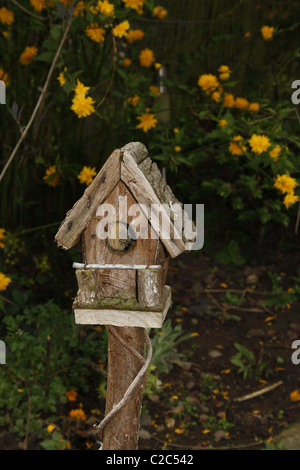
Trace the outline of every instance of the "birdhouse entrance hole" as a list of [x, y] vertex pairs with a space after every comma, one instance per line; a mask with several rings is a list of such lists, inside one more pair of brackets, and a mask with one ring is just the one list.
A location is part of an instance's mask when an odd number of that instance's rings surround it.
[[107, 234], [106, 243], [108, 247], [111, 251], [116, 252], [121, 254], [123, 253], [127, 253], [133, 249], [137, 241], [131, 237], [135, 234], [130, 234], [130, 227], [126, 223], [117, 221], [110, 223], [107, 227]]

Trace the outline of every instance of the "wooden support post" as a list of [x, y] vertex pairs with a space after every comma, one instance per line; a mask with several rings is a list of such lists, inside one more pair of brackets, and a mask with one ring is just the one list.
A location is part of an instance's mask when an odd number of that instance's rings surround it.
[[[132, 349], [136, 351], [143, 359], [144, 355], [145, 331], [143, 328], [135, 327], [109, 327], [108, 354], [108, 371], [107, 386], [106, 407], [105, 414], [106, 416], [123, 397], [126, 391], [138, 374], [141, 369], [143, 364], [138, 355], [133, 353]], [[146, 373], [134, 390], [130, 398], [122, 408], [111, 419], [106, 425], [104, 429], [102, 450], [136, 450], [138, 447], [139, 423], [141, 409], [143, 389], [146, 383]]]

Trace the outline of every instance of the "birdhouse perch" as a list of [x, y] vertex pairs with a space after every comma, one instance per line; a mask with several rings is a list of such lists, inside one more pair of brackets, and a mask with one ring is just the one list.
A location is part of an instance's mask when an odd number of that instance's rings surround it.
[[154, 162], [149, 158], [147, 149], [142, 143], [132, 142], [112, 153], [93, 181], [86, 189], [83, 195], [67, 214], [55, 237], [56, 242], [64, 249], [70, 249], [81, 240], [83, 263], [74, 263], [78, 286], [78, 291], [73, 303], [76, 323], [151, 328], [161, 328], [171, 303], [171, 287], [165, 285], [169, 258], [174, 258], [188, 249], [186, 242], [192, 242], [196, 235], [194, 225], [190, 231], [184, 230], [184, 224], [188, 220], [181, 204], [177, 200]]

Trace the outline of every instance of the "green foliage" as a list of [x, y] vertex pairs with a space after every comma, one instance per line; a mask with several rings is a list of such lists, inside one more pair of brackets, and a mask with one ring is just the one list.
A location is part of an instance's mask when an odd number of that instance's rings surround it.
[[262, 361], [262, 358], [257, 356], [245, 346], [238, 343], [234, 343], [234, 346], [238, 351], [230, 360], [231, 363], [238, 368], [238, 373], [242, 374], [244, 379], [248, 378], [252, 378], [256, 379], [260, 378], [263, 374], [267, 375], [271, 372], [267, 367], [269, 362], [265, 361]]
[[0, 369], [0, 406], [1, 412], [0, 425], [10, 425], [10, 430], [23, 437], [27, 434], [39, 436], [44, 426], [43, 419], [48, 414], [55, 414], [59, 403], [67, 403], [65, 392], [69, 389], [75, 389], [84, 393], [88, 392], [89, 379], [97, 374], [101, 381], [101, 373], [96, 371], [92, 363], [98, 361], [100, 357], [105, 357], [107, 344], [106, 335], [100, 335], [95, 331], [84, 332], [76, 325], [69, 311], [63, 310], [52, 301], [42, 304], [30, 306], [25, 304], [21, 292], [15, 290], [13, 296], [14, 300], [19, 302], [18, 309], [16, 304], [9, 306], [6, 310], [13, 310], [2, 317], [1, 321], [5, 328], [4, 340], [7, 348], [6, 366]]

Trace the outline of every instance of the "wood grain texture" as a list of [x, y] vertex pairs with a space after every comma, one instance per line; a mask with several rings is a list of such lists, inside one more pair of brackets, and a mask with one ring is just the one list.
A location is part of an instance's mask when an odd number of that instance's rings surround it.
[[137, 292], [138, 300], [139, 304], [143, 307], [152, 307], [161, 304], [162, 300], [162, 293], [161, 270], [149, 269], [144, 269], [137, 272]]
[[[148, 211], [148, 215], [151, 210], [151, 206], [155, 204], [160, 206], [162, 203], [153, 188], [153, 185], [148, 180], [135, 161], [129, 153], [125, 151], [122, 158], [121, 167], [121, 179], [130, 190], [130, 191], [138, 202], [146, 207]], [[159, 236], [162, 242], [172, 258], [177, 256], [187, 250], [181, 238], [181, 234], [178, 233], [171, 220], [168, 213], [161, 207], [162, 224], [161, 225], [162, 230], [160, 234], [160, 226], [153, 220], [150, 221], [153, 229]], [[169, 233], [164, 233], [164, 227], [169, 227]], [[161, 183], [162, 179], [161, 174], [159, 180]]]
[[79, 242], [82, 233], [95, 213], [99, 205], [103, 202], [120, 180], [120, 157], [121, 153], [119, 149], [116, 149], [111, 155], [92, 182], [86, 189], [83, 195], [75, 204], [72, 209], [68, 212], [57, 233], [55, 236], [55, 240], [59, 246], [65, 249], [70, 249]]

